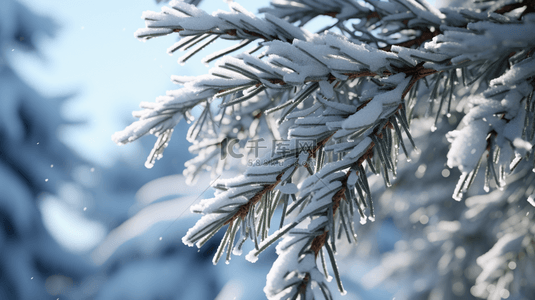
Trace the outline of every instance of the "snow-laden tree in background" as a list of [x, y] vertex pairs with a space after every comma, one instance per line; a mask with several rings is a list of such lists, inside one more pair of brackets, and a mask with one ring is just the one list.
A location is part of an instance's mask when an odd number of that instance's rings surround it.
[[[516, 297], [521, 300], [533, 294], [534, 250], [533, 245], [535, 229], [529, 210], [533, 204], [532, 145], [535, 132], [533, 106], [535, 31], [535, 2], [512, 0], [466, 2], [438, 9], [421, 0], [361, 1], [274, 1], [261, 18], [230, 2], [231, 12], [218, 11], [210, 15], [192, 5], [174, 0], [160, 12], [144, 12], [147, 28], [138, 30], [135, 35], [142, 40], [177, 32], [181, 38], [168, 52], [192, 49], [178, 60], [183, 63], [218, 38], [237, 40], [237, 45], [205, 57], [206, 63], [219, 59], [207, 75], [195, 77], [174, 76], [171, 80], [184, 86], [156, 99], [155, 103], [141, 103], [142, 110], [133, 114], [140, 119], [112, 137], [122, 145], [150, 133], [159, 137], [145, 164], [150, 168], [162, 155], [177, 123], [183, 118], [192, 123], [188, 136], [195, 158], [186, 163], [185, 173], [192, 181], [203, 169], [224, 175], [226, 169], [247, 166], [242, 176], [215, 182], [216, 195], [191, 208], [204, 215], [183, 239], [184, 244], [201, 247], [223, 228], [225, 232], [213, 261], [241, 254], [244, 241], [251, 240], [254, 247], [245, 257], [252, 262], [275, 241], [278, 257], [268, 275], [264, 290], [269, 299], [310, 299], [320, 295], [328, 299], [332, 297], [326, 283], [333, 274], [340, 292], [345, 293], [334, 255], [342, 240], [356, 241], [354, 216], [363, 224], [376, 218], [368, 175], [380, 174], [387, 188], [397, 182], [414, 182], [411, 174], [427, 174], [429, 182], [443, 175], [444, 161], [437, 156], [447, 149], [433, 149], [437, 137], [420, 139], [424, 153], [418, 165], [397, 170], [399, 153], [408, 158], [415, 145], [409, 128], [431, 114], [435, 120], [426, 127], [434, 131], [453, 115], [461, 124], [445, 135], [451, 146], [446, 155], [448, 167], [460, 170], [459, 179], [450, 191], [456, 201], [464, 199], [468, 208], [450, 207], [441, 189], [438, 195], [428, 193], [424, 201], [403, 200], [389, 209], [387, 195], [376, 215], [381, 219], [389, 213], [399, 224], [419, 222], [427, 225], [424, 238], [408, 234], [409, 244], [397, 246], [392, 261], [408, 259], [402, 263], [384, 265], [391, 276], [407, 274], [403, 268], [410, 268], [418, 281], [401, 296], [441, 296]], [[315, 34], [301, 27], [318, 16], [332, 16], [332, 24]], [[275, 140], [262, 157], [257, 158], [260, 142]], [[237, 160], [235, 143], [250, 150]], [[240, 54], [230, 54], [250, 45], [255, 47]], [[426, 264], [421, 257], [437, 257]], [[272, 218], [280, 211], [280, 220]]]
[[7, 0], [2, 2], [0, 12], [0, 257], [0, 299], [47, 299], [67, 292], [69, 287], [78, 282], [91, 268], [75, 255], [67, 252], [57, 244], [45, 228], [38, 207], [38, 202], [42, 200], [44, 194], [55, 193], [60, 182], [72, 180], [69, 170], [74, 162], [80, 163], [77, 158], [56, 136], [58, 127], [66, 123], [58, 112], [63, 99], [43, 97], [22, 80], [12, 67], [12, 62], [9, 58], [13, 51], [24, 51], [36, 54], [35, 39], [41, 35], [52, 36], [57, 28], [50, 19], [32, 13], [27, 7], [16, 1]]
[[477, 178], [466, 200], [459, 202], [452, 201], [449, 192], [455, 188], [459, 174], [457, 169], [449, 169], [446, 165], [447, 142], [443, 136], [456, 126], [460, 115], [454, 111], [446, 124], [441, 123], [437, 132], [423, 134], [414, 141], [421, 146], [421, 154], [401, 170], [395, 184], [377, 199], [380, 205], [380, 218], [392, 218], [403, 235], [391, 252], [379, 257], [372, 252], [371, 256], [382, 258], [382, 263], [369, 273], [363, 276], [364, 287], [375, 287], [392, 284], [398, 288], [395, 294], [396, 299], [474, 299], [474, 296], [486, 299], [497, 299], [510, 297], [514, 299], [530, 299], [533, 294], [534, 283], [530, 276], [533, 266], [532, 246], [521, 242], [533, 227], [531, 219], [534, 209], [526, 200], [526, 190], [530, 185], [532, 174], [530, 167], [509, 177], [505, 191], [495, 190], [488, 195], [483, 189], [485, 177]]

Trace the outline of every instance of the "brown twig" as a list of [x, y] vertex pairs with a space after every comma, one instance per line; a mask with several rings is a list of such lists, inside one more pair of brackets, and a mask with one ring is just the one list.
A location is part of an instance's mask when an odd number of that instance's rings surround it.
[[240, 207], [236, 213], [228, 220], [224, 223], [224, 225], [229, 224], [239, 217], [243, 220], [244, 220], [247, 215], [249, 211], [251, 206], [256, 204], [259, 200], [260, 201], [264, 194], [272, 190], [280, 183], [283, 173], [280, 173], [276, 178], [276, 182], [272, 184], [266, 185], [264, 185], [264, 188], [260, 191], [255, 194], [248, 202], [240, 206]]
[[336, 18], [336, 15], [341, 12], [337, 11], [330, 11], [332, 12], [328, 12], [321, 14], [324, 15], [329, 16], [333, 18]]
[[309, 150], [309, 158], [316, 158], [316, 154], [318, 150], [324, 146], [331, 138], [336, 132], [333, 133], [324, 139], [317, 143], [315, 147], [311, 150]]
[[321, 250], [326, 240], [327, 235], [328, 231], [324, 231], [324, 233], [315, 237], [312, 241], [311, 246], [311, 250], [315, 253], [315, 257], [317, 257], [318, 254]]
[[367, 150], [357, 161], [357, 165], [362, 165], [363, 162], [367, 159], [371, 159], [373, 156], [373, 149], [376, 143], [372, 142], [371, 143]]
[[377, 11], [374, 11], [372, 12], [366, 16], [366, 18], [368, 21], [372, 19], [377, 18], [378, 18], [380, 21], [381, 17], [378, 13]]
[[423, 67], [424, 63], [425, 62], [421, 62], [414, 67], [408, 68], [398, 68], [397, 70], [400, 72], [404, 73], [408, 76], [412, 76], [411, 80], [406, 88], [403, 92], [401, 98], [404, 99], [406, 95], [411, 89], [417, 81], [427, 76], [437, 73], [438, 71], [434, 69], [428, 68]]
[[[361, 72], [349, 73], [342, 74], [348, 76], [348, 79], [354, 79], [362, 77], [373, 77], [378, 75], [380, 74], [376, 73], [369, 71], [359, 71]], [[388, 71], [384, 71], [382, 75], [383, 76], [387, 76], [392, 75], [392, 73]]]
[[302, 282], [299, 286], [299, 293], [303, 295], [306, 293], [306, 288], [310, 280], [310, 276], [307, 272], [305, 276], [302, 281]]
[[522, 7], [527, 6], [526, 10], [521, 14], [520, 18], [524, 16], [524, 15], [528, 13], [535, 12], [535, 0], [527, 0], [520, 2], [507, 5], [499, 9], [494, 11], [495, 13], [500, 14], [504, 14], [506, 13]]

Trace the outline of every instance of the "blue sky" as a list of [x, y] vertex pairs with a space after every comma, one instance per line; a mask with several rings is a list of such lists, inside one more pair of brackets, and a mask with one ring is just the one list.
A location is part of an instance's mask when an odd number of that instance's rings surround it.
[[[192, 59], [183, 67], [176, 63], [181, 53], [169, 56], [165, 50], [176, 41], [176, 35], [153, 39], [144, 43], [134, 38], [133, 32], [145, 26], [140, 14], [145, 10], [160, 11], [160, 6], [154, 0], [134, 1], [117, 0], [119, 1], [44, 0], [38, 1], [20, 0], [35, 12], [52, 17], [60, 27], [57, 36], [52, 39], [42, 39], [39, 43], [41, 53], [39, 57], [13, 53], [13, 60], [20, 75], [40, 92], [47, 96], [73, 95], [63, 108], [63, 114], [67, 119], [75, 121], [86, 121], [84, 125], [74, 127], [70, 126], [59, 133], [60, 138], [84, 157], [97, 165], [110, 166], [118, 156], [134, 157], [139, 148], [135, 145], [117, 146], [111, 140], [111, 135], [133, 121], [131, 112], [138, 109], [139, 102], [152, 101], [167, 90], [178, 88], [169, 81], [172, 74], [189, 75], [205, 74], [208, 70], [200, 61], [202, 53]], [[218, 9], [228, 10], [228, 5], [221, 0], [204, 0], [200, 7], [211, 13]], [[249, 11], [256, 12], [258, 8], [267, 5], [269, 1], [237, 1]], [[218, 40], [212, 48], [228, 46], [228, 42]]]

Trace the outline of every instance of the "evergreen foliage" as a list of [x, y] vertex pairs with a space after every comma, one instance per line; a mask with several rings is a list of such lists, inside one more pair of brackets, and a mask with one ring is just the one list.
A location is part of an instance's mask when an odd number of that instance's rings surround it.
[[17, 1], [7, 0], [2, 2], [0, 13], [0, 257], [0, 299], [46, 299], [68, 293], [69, 287], [79, 282], [91, 268], [75, 255], [67, 252], [52, 238], [44, 226], [38, 206], [44, 195], [58, 192], [57, 188], [60, 183], [72, 180], [69, 172], [72, 163], [79, 162], [77, 157], [64, 145], [58, 139], [56, 135], [59, 126], [68, 123], [59, 115], [59, 108], [64, 99], [44, 97], [23, 81], [13, 68], [13, 63], [10, 59], [14, 51], [23, 51], [36, 56], [35, 37], [40, 36], [53, 36], [57, 27], [50, 19], [36, 14]]
[[[133, 114], [140, 119], [112, 137], [117, 144], [125, 144], [150, 133], [159, 137], [145, 164], [149, 168], [162, 156], [176, 125], [182, 119], [192, 123], [187, 136], [196, 157], [186, 163], [185, 175], [192, 181], [202, 170], [210, 170], [218, 177], [228, 169], [248, 165], [242, 176], [215, 181], [216, 196], [191, 207], [203, 215], [182, 240], [187, 245], [201, 247], [223, 228], [225, 232], [212, 262], [240, 254], [247, 239], [255, 246], [245, 257], [253, 263], [264, 250], [276, 243], [278, 257], [269, 273], [264, 291], [269, 299], [294, 299], [333, 298], [327, 286], [331, 272], [341, 293], [345, 293], [335, 258], [340, 241], [357, 242], [354, 218], [359, 218], [361, 224], [391, 216], [402, 229], [419, 222], [427, 225], [424, 232], [408, 234], [405, 246], [396, 247], [389, 261], [406, 260], [398, 265], [385, 263], [386, 277], [412, 270], [419, 287], [400, 292], [403, 298], [466, 297], [529, 299], [534, 292], [535, 225], [533, 221], [533, 145], [535, 135], [533, 98], [535, 67], [535, 2], [528, 0], [470, 1], [438, 9], [423, 0], [358, 1], [344, 0], [303, 0], [295, 1], [274, 1], [261, 18], [230, 2], [230, 12], [218, 11], [211, 15], [185, 2], [172, 1], [159, 12], [143, 12], [147, 27], [135, 33], [140, 40], [176, 33], [181, 37], [168, 51], [191, 50], [178, 60], [181, 64], [219, 38], [237, 41], [236, 45], [203, 58], [206, 63], [219, 59], [207, 75], [195, 77], [173, 76], [172, 80], [184, 88], [168, 92], [153, 103], [141, 103], [142, 110]], [[385, 186], [397, 185], [392, 192], [403, 194], [403, 186], [415, 183], [414, 174], [430, 174], [425, 183], [440, 179], [444, 161], [428, 152], [447, 153], [447, 167], [459, 169], [459, 179], [450, 191], [456, 201], [465, 201], [467, 208], [445, 204], [452, 199], [440, 193], [429, 195], [417, 203], [407, 196], [392, 206], [388, 188], [379, 202], [380, 209], [374, 209], [372, 174], [381, 175]], [[314, 34], [301, 27], [318, 16], [332, 16], [333, 24]], [[443, 128], [416, 143], [410, 132], [431, 115], [433, 122], [427, 126], [431, 132]], [[398, 170], [398, 159], [420, 153], [415, 146], [422, 148], [420, 162]], [[232, 145], [244, 146], [252, 142], [248, 152], [239, 160]], [[261, 158], [257, 155], [260, 141], [275, 140]], [[451, 149], [439, 145], [445, 133]], [[422, 266], [421, 255], [434, 258]], [[419, 189], [406, 187], [407, 194], [414, 195]], [[250, 45], [254, 48], [238, 54], [231, 54]], [[280, 212], [280, 220], [272, 218]]]

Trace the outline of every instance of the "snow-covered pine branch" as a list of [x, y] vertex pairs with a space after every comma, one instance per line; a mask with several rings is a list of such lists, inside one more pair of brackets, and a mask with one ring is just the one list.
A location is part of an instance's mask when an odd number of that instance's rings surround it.
[[501, 76], [492, 80], [488, 89], [481, 94], [470, 98], [470, 102], [474, 107], [463, 117], [464, 128], [449, 133], [448, 137], [452, 143], [452, 147], [448, 155], [448, 167], [457, 167], [461, 170], [462, 174], [454, 195], [455, 200], [462, 200], [462, 193], [468, 190], [478, 170], [485, 153], [487, 159], [485, 185], [485, 191], [489, 191], [490, 180], [494, 178], [497, 187], [504, 187], [506, 175], [511, 172], [533, 146], [525, 140], [533, 141], [533, 90], [532, 79], [535, 74], [535, 61], [534, 57], [529, 57], [514, 65]]
[[[249, 167], [244, 175], [232, 180], [220, 180], [215, 186], [222, 191], [192, 209], [204, 215], [182, 240], [187, 244], [201, 246], [226, 225], [226, 233], [214, 258], [215, 264], [227, 250], [226, 261], [230, 260], [230, 253], [240, 254], [242, 243], [251, 238], [256, 248], [247, 257], [253, 261], [267, 247], [282, 238], [277, 250], [280, 256], [270, 273], [265, 291], [270, 298], [309, 299], [312, 295], [310, 282], [316, 282], [327, 299], [331, 297], [316, 265], [319, 253], [324, 276], [328, 276], [322, 248], [327, 250], [339, 289], [343, 290], [334, 259], [337, 240], [344, 234], [349, 241], [356, 236], [353, 224], [354, 213], [358, 212], [362, 223], [375, 217], [367, 173], [381, 174], [387, 187], [396, 175], [399, 147], [409, 157], [402, 133], [414, 144], [408, 128], [412, 117], [420, 115], [423, 100], [430, 100], [428, 111], [436, 113], [434, 128], [444, 111], [466, 109], [465, 127], [448, 134], [453, 145], [448, 156], [449, 167], [457, 166], [463, 173], [453, 197], [459, 199], [472, 183], [485, 151], [489, 152], [486, 178], [495, 178], [497, 187], [503, 186], [511, 162], [515, 164], [530, 152], [533, 139], [533, 53], [535, 39], [526, 32], [535, 32], [532, 1], [491, 1], [470, 4], [468, 8], [434, 8], [425, 1], [408, 0], [369, 1], [363, 3], [352, 1], [275, 1], [262, 20], [231, 2], [232, 12], [217, 12], [211, 15], [187, 3], [173, 1], [159, 13], [144, 12], [147, 28], [138, 30], [135, 36], [145, 39], [178, 32], [181, 38], [168, 52], [198, 46], [178, 60], [184, 62], [217, 38], [241, 40], [237, 45], [207, 57], [206, 62], [222, 57], [207, 75], [195, 77], [174, 76], [172, 81], [185, 86], [156, 99], [156, 103], [142, 103], [143, 110], [133, 114], [140, 119], [112, 137], [118, 145], [131, 142], [148, 133], [158, 136], [158, 140], [146, 163], [149, 168], [161, 157], [174, 128], [183, 117], [193, 122], [188, 137], [198, 156], [186, 164], [190, 179], [217, 161], [214, 170], [220, 174], [231, 159], [219, 159], [219, 154], [225, 154], [231, 140], [268, 136], [290, 140], [290, 149], [282, 154], [266, 154], [263, 164]], [[318, 15], [330, 15], [338, 20], [328, 31], [313, 34], [290, 23], [300, 20], [302, 25]], [[270, 235], [271, 220], [279, 204], [283, 210], [279, 229]], [[232, 56], [228, 55], [256, 40], [262, 40], [253, 50]], [[314, 148], [304, 148], [299, 143], [303, 138], [314, 142]], [[199, 106], [203, 111], [196, 119], [192, 117], [191, 110]], [[469, 93], [484, 92], [481, 96], [465, 97]], [[260, 56], [253, 55], [260, 47], [264, 50]]]
[[266, 14], [264, 19], [259, 18], [242, 8], [238, 3], [230, 2], [231, 12], [218, 11], [211, 15], [196, 7], [180, 1], [172, 1], [169, 7], [163, 7], [160, 13], [148, 11], [143, 13], [147, 28], [137, 30], [135, 36], [139, 39], [143, 40], [178, 32], [182, 39], [166, 50], [170, 54], [181, 49], [187, 50], [198, 44], [198, 46], [180, 58], [178, 63], [184, 63], [196, 53], [218, 38], [230, 40], [242, 40], [239, 44], [215, 53], [205, 58], [202, 62], [207, 63], [246, 46], [258, 39], [266, 41], [279, 40], [290, 42], [295, 39], [307, 40], [309, 36], [308, 32], [272, 15]]
[[373, 10], [355, 1], [340, 0], [330, 1], [317, 1], [313, 0], [297, 1], [282, 1], [272, 1], [270, 7], [260, 9], [260, 13], [268, 13], [287, 20], [292, 23], [299, 22], [299, 26], [302, 26], [314, 18], [322, 15], [334, 17], [340, 20], [345, 20], [351, 18], [367, 18], [373, 11]]

